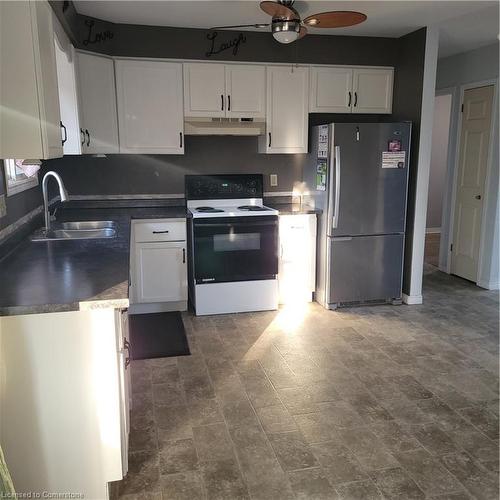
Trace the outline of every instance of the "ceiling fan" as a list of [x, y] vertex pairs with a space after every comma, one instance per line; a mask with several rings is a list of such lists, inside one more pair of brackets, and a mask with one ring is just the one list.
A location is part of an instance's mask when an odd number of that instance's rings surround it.
[[259, 6], [264, 12], [272, 17], [271, 23], [261, 23], [225, 26], [214, 27], [213, 30], [243, 28], [247, 27], [262, 28], [271, 26], [273, 37], [280, 43], [287, 44], [305, 36], [307, 33], [307, 26], [318, 28], [335, 28], [352, 26], [361, 23], [367, 19], [367, 16], [363, 13], [351, 11], [329, 11], [311, 15], [302, 20], [298, 12], [293, 6], [295, 0], [281, 0], [277, 1], [262, 1]]

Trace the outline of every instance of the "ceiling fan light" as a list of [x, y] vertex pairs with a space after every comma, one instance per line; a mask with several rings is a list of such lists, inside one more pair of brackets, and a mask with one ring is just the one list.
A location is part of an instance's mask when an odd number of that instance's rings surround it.
[[287, 44], [293, 42], [298, 39], [300, 31], [300, 22], [295, 20], [294, 21], [282, 20], [273, 20], [272, 27], [272, 33], [274, 38], [280, 43]]
[[279, 31], [273, 33], [273, 36], [279, 43], [286, 44], [294, 42], [298, 37], [298, 33], [294, 31]]

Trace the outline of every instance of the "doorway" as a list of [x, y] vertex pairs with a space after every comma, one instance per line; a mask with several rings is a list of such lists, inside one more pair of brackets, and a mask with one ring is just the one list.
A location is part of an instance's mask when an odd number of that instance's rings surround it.
[[439, 267], [439, 260], [442, 216], [448, 158], [449, 139], [452, 102], [452, 93], [435, 95], [435, 101], [433, 125], [430, 171], [428, 194], [425, 243], [424, 262], [435, 267]]
[[453, 223], [450, 272], [471, 281], [477, 281], [479, 263], [481, 231], [485, 190], [485, 182], [490, 146], [494, 92], [493, 84], [464, 90], [461, 123], [459, 134], [459, 146], [456, 183], [455, 200], [453, 211]]

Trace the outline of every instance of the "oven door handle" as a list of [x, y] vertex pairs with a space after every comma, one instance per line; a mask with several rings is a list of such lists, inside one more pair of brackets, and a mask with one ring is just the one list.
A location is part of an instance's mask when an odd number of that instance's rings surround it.
[[199, 223], [195, 222], [195, 228], [214, 227], [239, 227], [260, 226], [277, 226], [279, 221], [272, 221], [252, 222], [248, 221], [243, 223]]

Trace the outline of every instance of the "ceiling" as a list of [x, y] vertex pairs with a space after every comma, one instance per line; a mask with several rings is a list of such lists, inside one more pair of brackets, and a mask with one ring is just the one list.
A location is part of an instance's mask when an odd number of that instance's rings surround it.
[[[431, 1], [343, 1], [317, 0], [315, 1], [296, 1], [294, 6], [303, 18], [315, 13], [331, 10], [356, 10], [364, 13], [369, 17], [364, 23], [349, 28], [331, 29], [308, 28], [310, 33], [360, 36], [399, 37], [424, 26], [436, 24], [440, 27], [440, 43], [439, 56], [444, 57], [483, 46], [497, 41], [499, 29], [499, 1], [455, 1], [451, 0]], [[117, 23], [196, 28], [209, 28], [214, 26], [269, 22], [269, 17], [259, 9], [259, 1], [243, 0], [124, 1], [119, 0], [95, 1], [77, 0], [73, 3], [79, 13]], [[268, 27], [254, 31], [269, 31]]]

